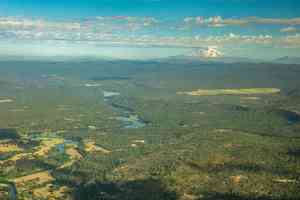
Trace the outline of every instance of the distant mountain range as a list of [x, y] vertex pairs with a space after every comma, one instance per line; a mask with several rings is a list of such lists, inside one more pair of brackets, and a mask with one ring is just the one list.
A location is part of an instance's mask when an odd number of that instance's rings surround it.
[[263, 60], [253, 59], [242, 57], [224, 57], [210, 58], [191, 56], [180, 55], [178, 56], [174, 56], [166, 58], [159, 59], [159, 61], [163, 62], [180, 63], [192, 62], [211, 63], [260, 63], [264, 62]]
[[119, 60], [121, 59], [116, 59], [109, 57], [101, 56], [97, 57], [93, 56], [19, 56], [21, 55], [13, 56], [4, 56], [0, 55], [0, 61], [53, 61], [58, 62], [79, 61], [79, 62], [86, 61], [96, 61], [101, 60], [108, 61], [115, 60]]
[[178, 56], [173, 56], [166, 58], [159, 59], [159, 61], [163, 62], [176, 63], [198, 62], [203, 63], [266, 63], [285, 64], [300, 64], [300, 57], [287, 57], [289, 56], [279, 58], [272, 60], [253, 59], [244, 57], [223, 57], [209, 58], [193, 56], [180, 55]]
[[201, 57], [188, 55], [184, 55], [172, 56], [164, 58], [156, 58], [144, 60], [143, 59], [139, 60], [127, 59], [119, 59], [108, 57], [101, 56], [97, 57], [89, 57], [85, 56], [81, 57], [75, 56], [74, 57], [70, 56], [40, 56], [0, 56], [0, 61], [36, 61], [34, 60], [44, 61], [97, 61], [101, 60], [106, 61], [125, 61], [132, 62], [130, 61], [149, 62], [164, 62], [177, 64], [196, 63], [254, 63], [263, 63], [286, 64], [300, 64], [300, 57], [291, 57], [287, 56], [278, 58], [273, 60], [266, 60], [254, 59], [243, 57], [228, 57], [224, 56], [216, 57]]

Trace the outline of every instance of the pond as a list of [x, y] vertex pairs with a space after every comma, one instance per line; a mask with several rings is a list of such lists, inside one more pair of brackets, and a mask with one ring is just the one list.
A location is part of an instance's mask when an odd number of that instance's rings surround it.
[[60, 144], [57, 144], [56, 147], [58, 151], [60, 154], [64, 154], [65, 153], [65, 149], [66, 145], [73, 145], [78, 146], [78, 142], [72, 140], [66, 139], [65, 138], [64, 143]]
[[295, 111], [291, 111], [283, 109], [278, 109], [277, 112], [280, 116], [287, 120], [289, 124], [295, 124], [300, 122], [300, 113], [299, 113]]
[[16, 129], [6, 128], [2, 129], [4, 128], [0, 128], [0, 139], [10, 139], [15, 140], [20, 138], [20, 137]]
[[146, 126], [146, 123], [136, 115], [128, 115], [130, 116], [117, 117], [116, 119], [123, 122], [124, 126], [124, 128], [142, 128]]

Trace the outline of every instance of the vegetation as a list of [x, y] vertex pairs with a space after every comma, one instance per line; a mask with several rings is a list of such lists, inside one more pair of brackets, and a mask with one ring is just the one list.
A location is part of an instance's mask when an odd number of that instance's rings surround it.
[[[102, 199], [189, 200], [203, 199], [207, 200], [218, 199], [251, 199], [294, 200], [299, 199], [300, 175], [300, 100], [299, 81], [300, 67], [295, 65], [255, 64], [213, 64], [189, 63], [185, 64], [132, 61], [64, 62], [53, 63], [28, 61], [16, 62], [0, 62], [5, 68], [0, 68], [0, 82], [10, 82], [0, 87], [0, 99], [14, 99], [13, 102], [0, 104], [0, 184], [6, 181], [16, 184], [18, 200], [45, 199], [96, 200]], [[130, 120], [142, 120], [146, 126], [138, 127], [127, 127], [118, 118], [134, 116]], [[106, 99], [103, 95], [104, 90], [121, 94]], [[177, 91], [195, 91], [197, 95], [188, 95], [178, 95]], [[208, 88], [200, 91], [196, 88]], [[229, 88], [220, 90], [215, 88]]]

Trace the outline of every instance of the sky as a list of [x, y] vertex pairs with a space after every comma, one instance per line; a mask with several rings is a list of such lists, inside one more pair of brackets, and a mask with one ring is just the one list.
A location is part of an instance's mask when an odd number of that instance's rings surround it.
[[27, 57], [36, 56], [56, 57], [61, 56], [82, 57], [136, 59], [149, 59], [176, 56], [192, 56], [199, 59], [208, 58], [212, 59], [220, 57], [244, 57], [254, 59], [270, 60], [285, 56], [296, 57], [300, 56], [300, 1], [296, 0], [186, 0], [42, 0], [0, 0], [0, 57], [19, 56]]

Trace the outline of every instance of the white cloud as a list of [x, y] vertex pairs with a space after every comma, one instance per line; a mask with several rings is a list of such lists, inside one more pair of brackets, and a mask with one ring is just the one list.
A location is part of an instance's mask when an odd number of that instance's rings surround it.
[[240, 26], [250, 24], [270, 24], [291, 25], [299, 25], [300, 23], [300, 18], [291, 18], [287, 19], [283, 18], [261, 18], [257, 17], [239, 18], [223, 18], [220, 16], [214, 16], [206, 18], [202, 16], [198, 16], [194, 17], [188, 17], [184, 18], [184, 23], [190, 25], [197, 25], [213, 27], [235, 26]]
[[192, 17], [187, 17], [182, 20], [186, 23], [190, 23], [194, 22], [194, 18]]
[[38, 19], [15, 18], [13, 17], [0, 17], [0, 29], [9, 30], [35, 30], [46, 31], [50, 30], [65, 31], [95, 31], [95, 30], [103, 32], [106, 31], [129, 31], [133, 29], [135, 30], [140, 29], [144, 27], [150, 27], [155, 25], [159, 23], [159, 21], [152, 17], [141, 17], [119, 16], [103, 17], [99, 16], [101, 17], [96, 17], [91, 19], [74, 21], [53, 21]]
[[297, 32], [298, 31], [295, 27], [289, 26], [291, 27], [288, 27], [280, 29], [280, 32], [286, 33]]
[[266, 24], [273, 24], [290, 25], [299, 25], [300, 23], [300, 18], [287, 18], [289, 19], [283, 18], [264, 18], [252, 17], [254, 18], [249, 18], [248, 21], [253, 23]]
[[[201, 48], [204, 46], [231, 46], [253, 45], [270, 46], [274, 45], [278, 46], [291, 47], [300, 46], [300, 35], [273, 36], [269, 34], [259, 35], [246, 35], [234, 33], [230, 33], [216, 36], [212, 34], [206, 35], [190, 35], [186, 36], [177, 34], [176, 30], [170, 31], [170, 27], [175, 22], [163, 24], [163, 21], [159, 21], [151, 17], [111, 16], [113, 17], [99, 17], [80, 21], [55, 21], [9, 18], [0, 18], [0, 39], [4, 41], [10, 39], [17, 40], [39, 41], [56, 40], [85, 43], [92, 42], [103, 44], [137, 46], [181, 47], [188, 48]], [[227, 24], [241, 24], [246, 23], [246, 21], [234, 19], [224, 19], [218, 16], [206, 18], [198, 16], [185, 18], [185, 23], [196, 24], [200, 26], [205, 25], [215, 27], [225, 26]], [[213, 51], [218, 49], [211, 48], [206, 50], [207, 56], [219, 55], [217, 51]], [[294, 32], [294, 26], [289, 26], [280, 31], [288, 33]], [[289, 20], [296, 24], [297, 18]], [[251, 18], [251, 20], [258, 20], [258, 18]], [[285, 19], [283, 22], [287, 23]]]
[[22, 30], [31, 29], [48, 29], [46, 30], [52, 29], [71, 30], [77, 30], [81, 28], [81, 27], [80, 23], [76, 22], [67, 22], [49, 21], [41, 20], [25, 19], [11, 18], [7, 17], [9, 18], [0, 18], [0, 28], [11, 29], [24, 29]]
[[284, 37], [279, 40], [278, 45], [281, 46], [288, 48], [300, 47], [300, 34], [296, 34], [294, 35], [289, 35]]

